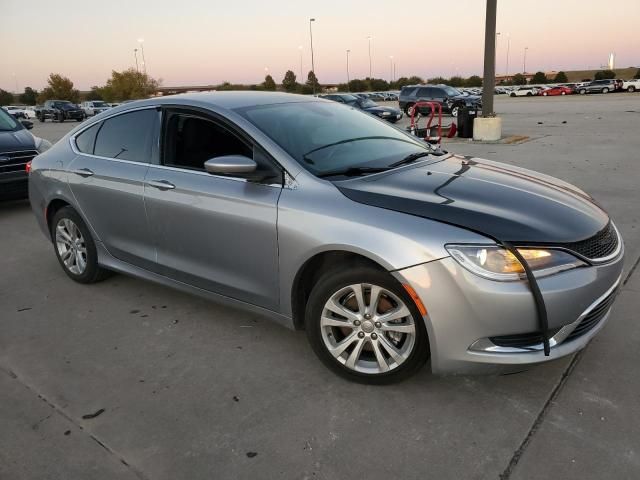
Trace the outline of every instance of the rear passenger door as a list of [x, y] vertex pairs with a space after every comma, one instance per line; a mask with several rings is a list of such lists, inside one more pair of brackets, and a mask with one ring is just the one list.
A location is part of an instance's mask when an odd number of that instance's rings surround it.
[[78, 155], [69, 165], [68, 182], [83, 216], [97, 236], [96, 240], [103, 243], [105, 248], [115, 257], [121, 260], [150, 270], [155, 264], [155, 248], [149, 232], [143, 197], [145, 175], [153, 158], [157, 158], [157, 138], [159, 131], [159, 112], [153, 107], [120, 114], [97, 123], [82, 131], [71, 139], [73, 148]]

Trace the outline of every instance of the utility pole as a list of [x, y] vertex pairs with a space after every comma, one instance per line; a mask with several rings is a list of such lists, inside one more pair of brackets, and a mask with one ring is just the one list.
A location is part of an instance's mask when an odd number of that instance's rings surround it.
[[483, 113], [483, 117], [495, 117], [494, 106], [495, 68], [496, 39], [497, 37], [496, 30], [497, 0], [487, 0], [486, 11], [485, 41], [484, 64], [483, 92], [482, 97]]
[[300, 80], [302, 83], [304, 79], [303, 72], [303, 46], [301, 45], [297, 48], [299, 49], [300, 57]]
[[146, 68], [146, 62], [144, 52], [144, 45], [143, 47], [144, 40], [143, 38], [139, 38], [138, 41], [139, 42], [142, 55], [142, 59], [143, 71], [146, 76], [147, 71]]
[[134, 53], [136, 68], [136, 72], [139, 73], [139, 68], [137, 54], [138, 49], [136, 48], [134, 49]]
[[[315, 78], [314, 56], [313, 43], [312, 27], [312, 24], [315, 20], [315, 18], [310, 18], [309, 23], [310, 39], [311, 53], [312, 67], [311, 71], [313, 72]], [[313, 94], [315, 94], [315, 80], [313, 83]]]
[[372, 37], [370, 36], [368, 36], [368, 43], [369, 63], [369, 78], [372, 78], [372, 66], [371, 47], [371, 43]]
[[346, 60], [347, 78], [347, 90], [349, 93], [350, 89], [349, 84], [350, 83], [349, 66], [349, 55], [350, 51], [348, 48], [346, 51]]
[[523, 65], [523, 74], [526, 74], [526, 62], [528, 47], [526, 47], [524, 48]]
[[506, 64], [506, 69], [505, 74], [508, 78], [509, 74], [509, 66], [510, 46], [510, 34], [507, 34], [507, 45]]

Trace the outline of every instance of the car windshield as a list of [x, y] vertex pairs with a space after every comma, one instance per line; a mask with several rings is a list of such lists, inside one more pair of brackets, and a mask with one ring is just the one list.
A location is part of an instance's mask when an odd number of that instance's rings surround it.
[[93, 107], [103, 107], [107, 106], [106, 102], [100, 101], [95, 101], [93, 102], [92, 103]]
[[364, 108], [369, 108], [378, 106], [375, 102], [369, 99], [364, 99], [359, 102], [361, 107]]
[[353, 108], [334, 103], [316, 102], [302, 102], [265, 105], [241, 108], [237, 111], [276, 143], [305, 168], [317, 175], [357, 168], [384, 168], [413, 154], [426, 153], [431, 151], [427, 145], [416, 138], [399, 130], [380, 120]]
[[54, 106], [57, 108], [68, 108], [72, 106], [71, 102], [65, 101], [62, 101], [58, 102], [54, 102]]
[[18, 122], [8, 113], [2, 108], [0, 108], [0, 131], [14, 131], [19, 128]]
[[453, 87], [445, 86], [447, 87], [443, 87], [443, 88], [448, 96], [453, 96], [462, 95], [462, 92]]

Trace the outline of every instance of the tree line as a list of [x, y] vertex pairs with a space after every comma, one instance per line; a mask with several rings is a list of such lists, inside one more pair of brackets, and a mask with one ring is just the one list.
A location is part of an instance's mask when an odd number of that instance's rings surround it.
[[[31, 87], [25, 87], [24, 92], [16, 96], [0, 88], [0, 105], [9, 105], [15, 103], [26, 105], [35, 105], [50, 99], [67, 100], [78, 104], [81, 100], [100, 100], [111, 102], [147, 98], [156, 92], [163, 81], [131, 68], [120, 72], [114, 70], [103, 86], [92, 86], [89, 92], [82, 95], [69, 78], [57, 73], [50, 74], [47, 80], [47, 86], [39, 92]], [[352, 79], [347, 83], [338, 84], [338, 90], [351, 92], [399, 90], [404, 86], [428, 83], [449, 85], [453, 87], [482, 87], [482, 78], [476, 75], [466, 78], [459, 76], [430, 78], [426, 80], [418, 76], [402, 77], [390, 82], [379, 78]], [[323, 88], [313, 71], [309, 71], [305, 83], [299, 83], [296, 74], [289, 69], [285, 74], [279, 87], [271, 75], [266, 75], [263, 83], [247, 85], [225, 82], [212, 86], [212, 90], [255, 90], [272, 91], [281, 90], [291, 93], [309, 94], [322, 92]], [[553, 78], [547, 77], [544, 72], [538, 71], [533, 76], [530, 83], [535, 84], [558, 83], [567, 83], [568, 79], [565, 72], [560, 71]], [[527, 78], [521, 74], [515, 74], [509, 82], [501, 82], [500, 85], [527, 85]], [[595, 73], [594, 80], [616, 78], [616, 73], [611, 70], [603, 70]], [[633, 78], [640, 79], [640, 68]]]

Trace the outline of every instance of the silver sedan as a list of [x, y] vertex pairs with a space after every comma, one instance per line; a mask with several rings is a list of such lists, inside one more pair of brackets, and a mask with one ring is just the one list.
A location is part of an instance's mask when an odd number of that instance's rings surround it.
[[265, 315], [288, 327], [306, 330], [311, 346], [325, 365], [351, 380], [384, 384], [406, 378], [428, 361], [435, 373], [512, 370], [558, 358], [584, 347], [606, 322], [618, 286], [623, 264], [623, 242], [613, 222], [588, 194], [565, 182], [524, 169], [444, 152], [385, 122], [347, 106], [316, 98], [277, 93], [216, 92], [182, 95], [134, 102], [106, 111], [81, 124], [30, 164], [29, 191], [34, 214], [66, 274], [76, 282], [95, 283], [114, 271], [129, 274]]

